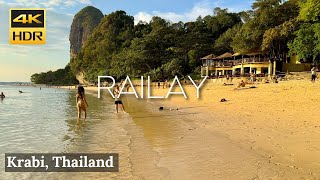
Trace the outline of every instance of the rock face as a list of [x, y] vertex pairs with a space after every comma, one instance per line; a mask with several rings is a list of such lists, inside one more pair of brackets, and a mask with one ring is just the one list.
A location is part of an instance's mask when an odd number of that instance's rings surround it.
[[74, 18], [71, 27], [69, 39], [70, 43], [70, 57], [71, 61], [73, 60], [80, 51], [81, 48], [92, 33], [95, 27], [99, 24], [101, 20], [104, 16], [100, 10], [96, 8], [91, 6], [88, 6], [84, 8], [74, 16]]

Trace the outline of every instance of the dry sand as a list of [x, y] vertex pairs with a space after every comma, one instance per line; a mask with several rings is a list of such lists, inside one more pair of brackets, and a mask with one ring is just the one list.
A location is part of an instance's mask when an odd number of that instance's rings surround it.
[[[203, 158], [201, 166], [205, 168], [203, 174], [210, 177], [210, 173], [204, 173], [209, 170], [214, 172], [216, 168], [221, 178], [238, 177], [243, 177], [244, 179], [267, 178], [287, 178], [291, 179], [300, 178], [320, 178], [320, 116], [319, 112], [320, 106], [320, 82], [312, 83], [306, 79], [298, 80], [280, 81], [278, 84], [274, 83], [267, 84], [261, 83], [256, 84], [254, 89], [246, 88], [236, 89], [236, 85], [232, 86], [222, 86], [223, 82], [214, 80], [209, 80], [202, 89], [200, 99], [196, 99], [196, 92], [194, 86], [189, 86], [185, 88], [189, 99], [185, 99], [181, 96], [175, 96], [168, 100], [158, 101], [162, 106], [173, 109], [178, 108], [180, 113], [193, 113], [185, 117], [196, 124], [194, 130], [190, 131], [189, 134], [195, 134], [187, 141], [181, 141], [192, 146], [197, 150], [201, 150], [205, 144], [214, 148], [221, 146], [220, 154], [212, 154], [209, 149], [198, 156]], [[154, 95], [162, 95], [167, 93], [168, 89], [154, 89]], [[216, 164], [215, 160], [221, 158], [223, 169], [218, 167], [209, 167]], [[218, 137], [217, 133], [222, 138], [228, 139], [226, 141], [215, 143], [214, 139]], [[227, 102], [220, 103], [221, 98], [225, 98]], [[233, 171], [229, 169], [234, 167], [239, 169]], [[234, 85], [241, 80], [234, 80]], [[180, 149], [186, 152], [191, 149]], [[173, 166], [173, 172], [177, 169]], [[195, 158], [198, 162], [201, 159]], [[213, 173], [211, 177], [216, 177]]]
[[[195, 88], [190, 85], [184, 87], [188, 95], [188, 100], [178, 94], [167, 100], [137, 100], [131, 97], [126, 100], [126, 104], [135, 124], [141, 129], [150, 147], [159, 154], [158, 158], [152, 160], [154, 165], [162, 171], [161, 178], [168, 179], [301, 179], [315, 179], [320, 178], [320, 118], [319, 114], [320, 102], [320, 82], [312, 83], [307, 78], [293, 78], [291, 80], [268, 84], [260, 83], [255, 84], [256, 88], [252, 89], [248, 88], [235, 89], [237, 85], [231, 86], [224, 86], [222, 81], [210, 80], [202, 87], [201, 98], [197, 100]], [[139, 178], [156, 179], [151, 170], [145, 169], [142, 161], [131, 160], [134, 174]], [[153, 95], [165, 95], [169, 89], [162, 89], [153, 88]], [[168, 110], [160, 111], [156, 110], [160, 106], [164, 106]], [[228, 102], [219, 102], [224, 97]], [[234, 79], [233, 83], [237, 84], [240, 80]], [[96, 88], [87, 88], [87, 90], [96, 90]]]

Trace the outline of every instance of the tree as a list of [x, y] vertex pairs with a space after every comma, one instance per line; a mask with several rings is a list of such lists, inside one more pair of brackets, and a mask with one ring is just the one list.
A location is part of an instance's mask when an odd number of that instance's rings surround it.
[[58, 85], [71, 85], [78, 84], [78, 82], [75, 77], [73, 73], [71, 71], [69, 64], [63, 69], [57, 69], [59, 70], [52, 72], [54, 71], [43, 72], [39, 74], [37, 73], [32, 75], [31, 78], [31, 82], [36, 83], [34, 84], [39, 84]]
[[240, 31], [242, 24], [243, 23], [239, 23], [226, 31], [215, 41], [214, 48], [216, 52], [219, 52], [216, 54], [222, 54], [226, 52], [231, 52], [233, 51], [233, 47], [232, 49], [231, 44], [233, 40], [235, 33], [236, 35], [238, 31]]
[[300, 11], [299, 15], [299, 19], [303, 21], [319, 21], [320, 9], [320, 1], [318, 0], [301, 0], [300, 2], [299, 0]]
[[320, 2], [316, 0], [302, 0], [298, 2], [300, 9], [298, 19], [301, 25], [299, 27], [294, 33], [295, 37], [293, 40], [288, 42], [289, 50], [290, 48], [289, 54], [292, 55], [296, 54], [303, 59], [307, 59], [311, 58], [315, 62], [319, 61], [318, 57], [320, 56], [320, 22], [319, 18], [320, 10]]
[[241, 13], [243, 17], [246, 17], [246, 21], [239, 31], [234, 37], [231, 46], [235, 51], [240, 52], [247, 52], [255, 50], [269, 51], [273, 56], [280, 56], [280, 54], [285, 54], [288, 52], [287, 41], [294, 36], [292, 36], [294, 30], [296, 26], [295, 19], [298, 15], [298, 9], [297, 0], [281, 1], [283, 0], [258, 0], [252, 4], [253, 12], [247, 15], [243, 12]]
[[130, 46], [132, 40], [134, 36], [133, 32], [134, 24], [133, 17], [126, 15], [126, 12], [122, 11], [116, 11], [104, 17], [101, 21], [99, 25], [95, 28], [93, 33], [87, 41], [76, 58], [71, 64], [72, 69], [75, 73], [79, 71], [84, 72], [86, 79], [91, 82], [97, 82], [97, 76], [107, 74], [112, 75], [110, 72], [112, 61], [113, 54], [115, 54], [121, 51], [121, 49]]
[[292, 55], [297, 54], [300, 58], [305, 59], [311, 58], [316, 61], [316, 57], [320, 55], [320, 42], [319, 44], [320, 38], [320, 23], [313, 24], [307, 23], [302, 25], [301, 25], [300, 29], [295, 32], [296, 37], [293, 42], [289, 43], [288, 45], [290, 49], [290, 50], [289, 54]]

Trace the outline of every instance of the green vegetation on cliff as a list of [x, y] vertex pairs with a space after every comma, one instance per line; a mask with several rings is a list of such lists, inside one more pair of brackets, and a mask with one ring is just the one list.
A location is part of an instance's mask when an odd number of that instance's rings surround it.
[[69, 64], [63, 69], [60, 69], [56, 71], [52, 71], [44, 72], [39, 74], [37, 73], [32, 75], [31, 78], [31, 82], [37, 84], [59, 85], [71, 85], [78, 84], [78, 82], [75, 77], [73, 73], [71, 71]]
[[134, 26], [134, 19], [123, 11], [116, 11], [104, 17], [99, 25], [94, 31], [79, 53], [75, 60], [71, 62], [72, 70], [76, 73], [81, 71], [85, 74], [85, 78], [91, 82], [97, 82], [97, 75], [110, 75], [119, 78], [123, 78], [128, 75], [132, 77], [138, 77], [144, 75], [149, 75], [156, 79], [164, 79], [171, 78], [175, 75], [185, 76], [193, 73], [200, 74], [196, 70], [200, 64], [199, 58], [212, 52], [214, 39], [218, 38], [222, 33], [237, 24], [241, 24], [240, 14], [230, 13], [225, 9], [215, 8], [213, 16], [199, 17], [197, 21], [185, 23], [171, 23], [159, 17], [154, 17], [150, 23], [140, 23]]
[[[71, 27], [69, 39], [70, 41], [70, 57], [71, 57], [70, 61], [72, 62], [74, 57], [78, 54], [83, 45], [91, 35], [94, 29], [100, 22], [103, 17], [102, 12], [96, 8], [91, 6], [87, 6], [77, 13], [74, 18]], [[36, 74], [32, 75], [31, 80], [34, 83], [40, 84], [59, 85], [68, 85], [77, 84], [78, 82], [74, 73], [71, 72], [69, 64], [68, 64], [65, 69], [60, 69], [54, 72], [50, 71], [45, 73]]]
[[74, 72], [76, 73], [80, 71], [84, 72], [87, 80], [91, 80], [96, 79], [98, 75], [110, 75], [110, 71], [112, 67], [111, 62], [113, 56], [121, 51], [126, 46], [130, 45], [130, 41], [133, 37], [133, 30], [134, 26], [133, 17], [127, 15], [122, 11], [117, 11], [106, 16], [102, 19], [100, 24], [95, 29], [92, 34], [83, 47], [75, 59], [71, 62], [71, 66]]

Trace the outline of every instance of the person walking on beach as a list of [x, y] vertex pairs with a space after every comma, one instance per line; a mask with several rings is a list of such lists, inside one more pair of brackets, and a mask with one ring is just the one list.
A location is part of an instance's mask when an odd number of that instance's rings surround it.
[[256, 78], [256, 76], [253, 70], [250, 75], [250, 79], [251, 83], [255, 83], [254, 82]]
[[125, 112], [125, 109], [123, 104], [121, 100], [121, 96], [119, 96], [120, 92], [120, 88], [119, 85], [116, 85], [114, 90], [113, 93], [115, 97], [115, 105], [116, 113], [118, 113], [118, 107], [120, 103], [123, 112]]
[[76, 96], [76, 101], [78, 112], [78, 119], [82, 118], [81, 117], [81, 114], [83, 110], [84, 112], [85, 118], [86, 120], [87, 114], [87, 108], [89, 107], [85, 97], [85, 91], [83, 87], [81, 86], [78, 87], [78, 92]]
[[1, 92], [0, 96], [1, 100], [3, 98], [5, 98], [5, 96], [3, 92]]
[[315, 67], [314, 66], [311, 70], [312, 78], [311, 76], [311, 81], [314, 82], [315, 82], [317, 75], [318, 74], [316, 74], [318, 69]]

